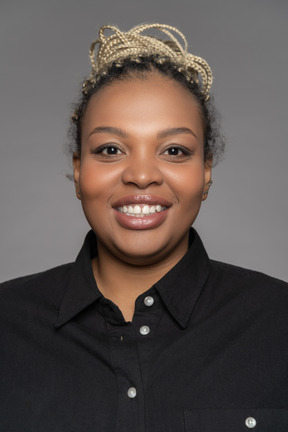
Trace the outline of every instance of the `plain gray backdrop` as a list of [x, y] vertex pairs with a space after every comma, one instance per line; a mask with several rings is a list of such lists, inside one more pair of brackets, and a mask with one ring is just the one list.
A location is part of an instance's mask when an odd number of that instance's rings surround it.
[[89, 227], [82, 213], [80, 202], [75, 198], [73, 184], [64, 177], [70, 168], [63, 151], [72, 103], [78, 93], [82, 78], [90, 73], [88, 54], [90, 42], [97, 37], [98, 27], [104, 24], [115, 24], [125, 31], [142, 22], [160, 22], [178, 27], [187, 36], [190, 52], [205, 58], [212, 68], [215, 77], [213, 91], [227, 141], [226, 158], [214, 169], [212, 186], [208, 200], [204, 203], [195, 225], [201, 236], [211, 258], [255, 269], [288, 281], [288, 220], [287, 163], [288, 157], [287, 134], [287, 78], [288, 2], [284, 0], [202, 0], [198, 1], [128, 0], [111, 1], [73, 0], [2, 0], [0, 8], [1, 120], [1, 189], [0, 281], [46, 269], [75, 259]]

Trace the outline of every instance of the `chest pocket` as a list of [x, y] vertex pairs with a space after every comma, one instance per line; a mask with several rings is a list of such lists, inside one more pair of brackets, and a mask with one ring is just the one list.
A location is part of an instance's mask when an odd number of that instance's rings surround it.
[[288, 432], [288, 409], [213, 409], [191, 410], [193, 409], [184, 411], [185, 423], [185, 431], [188, 432], [270, 432]]

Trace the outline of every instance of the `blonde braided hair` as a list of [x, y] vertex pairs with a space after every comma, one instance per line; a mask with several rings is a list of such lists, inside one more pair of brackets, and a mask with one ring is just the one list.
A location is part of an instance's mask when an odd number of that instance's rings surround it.
[[[162, 64], [166, 61], [170, 61], [176, 65], [178, 71], [184, 74], [185, 78], [189, 81], [194, 81], [200, 86], [201, 92], [207, 101], [209, 98], [209, 92], [212, 85], [212, 73], [210, 68], [206, 61], [200, 57], [194, 55], [187, 52], [188, 45], [185, 36], [176, 28], [169, 25], [161, 24], [145, 24], [139, 25], [126, 32], [121, 32], [117, 27], [109, 25], [102, 26], [99, 31], [99, 38], [92, 42], [89, 53], [92, 69], [89, 78], [83, 83], [82, 90], [84, 94], [87, 94], [90, 88], [94, 86], [99, 78], [106, 75], [110, 66], [114, 63], [117, 67], [121, 67], [123, 61], [128, 58], [136, 62], [141, 62], [141, 57], [154, 56], [156, 62]], [[141, 34], [150, 29], [158, 30], [170, 38], [169, 39], [161, 40], [151, 36]], [[172, 33], [176, 33], [182, 40], [184, 47]], [[111, 30], [113, 33], [109, 36], [104, 35], [105, 30]], [[95, 60], [95, 50], [97, 45], [99, 45], [97, 54]]]

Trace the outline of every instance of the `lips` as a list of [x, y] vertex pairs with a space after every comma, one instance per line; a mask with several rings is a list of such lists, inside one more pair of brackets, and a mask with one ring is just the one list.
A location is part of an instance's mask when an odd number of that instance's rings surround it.
[[170, 207], [171, 207], [171, 203], [162, 197], [154, 196], [146, 194], [147, 195], [134, 195], [126, 196], [116, 201], [113, 205], [115, 216], [120, 225], [126, 228], [136, 230], [150, 229], [155, 228], [162, 224], [166, 218]]

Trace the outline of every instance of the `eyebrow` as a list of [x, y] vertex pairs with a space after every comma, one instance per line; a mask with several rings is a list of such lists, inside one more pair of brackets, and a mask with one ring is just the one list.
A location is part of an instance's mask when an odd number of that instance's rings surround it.
[[90, 137], [92, 134], [103, 133], [108, 133], [116, 135], [121, 137], [122, 138], [127, 138], [128, 136], [128, 134], [124, 131], [121, 129], [114, 127], [104, 126], [101, 126], [94, 128], [89, 134]]
[[[175, 128], [171, 128], [165, 129], [157, 133], [157, 138], [164, 138], [177, 135], [180, 134], [190, 134], [197, 138], [197, 135], [190, 129], [186, 127], [179, 127]], [[121, 129], [116, 127], [104, 126], [101, 126], [94, 128], [89, 134], [90, 137], [92, 134], [103, 133], [108, 133], [116, 135], [122, 138], [128, 138], [129, 135], [124, 131]]]
[[190, 129], [186, 127], [180, 127], [176, 128], [171, 128], [160, 131], [157, 135], [158, 138], [164, 138], [180, 134], [190, 134], [197, 138], [196, 134]]

